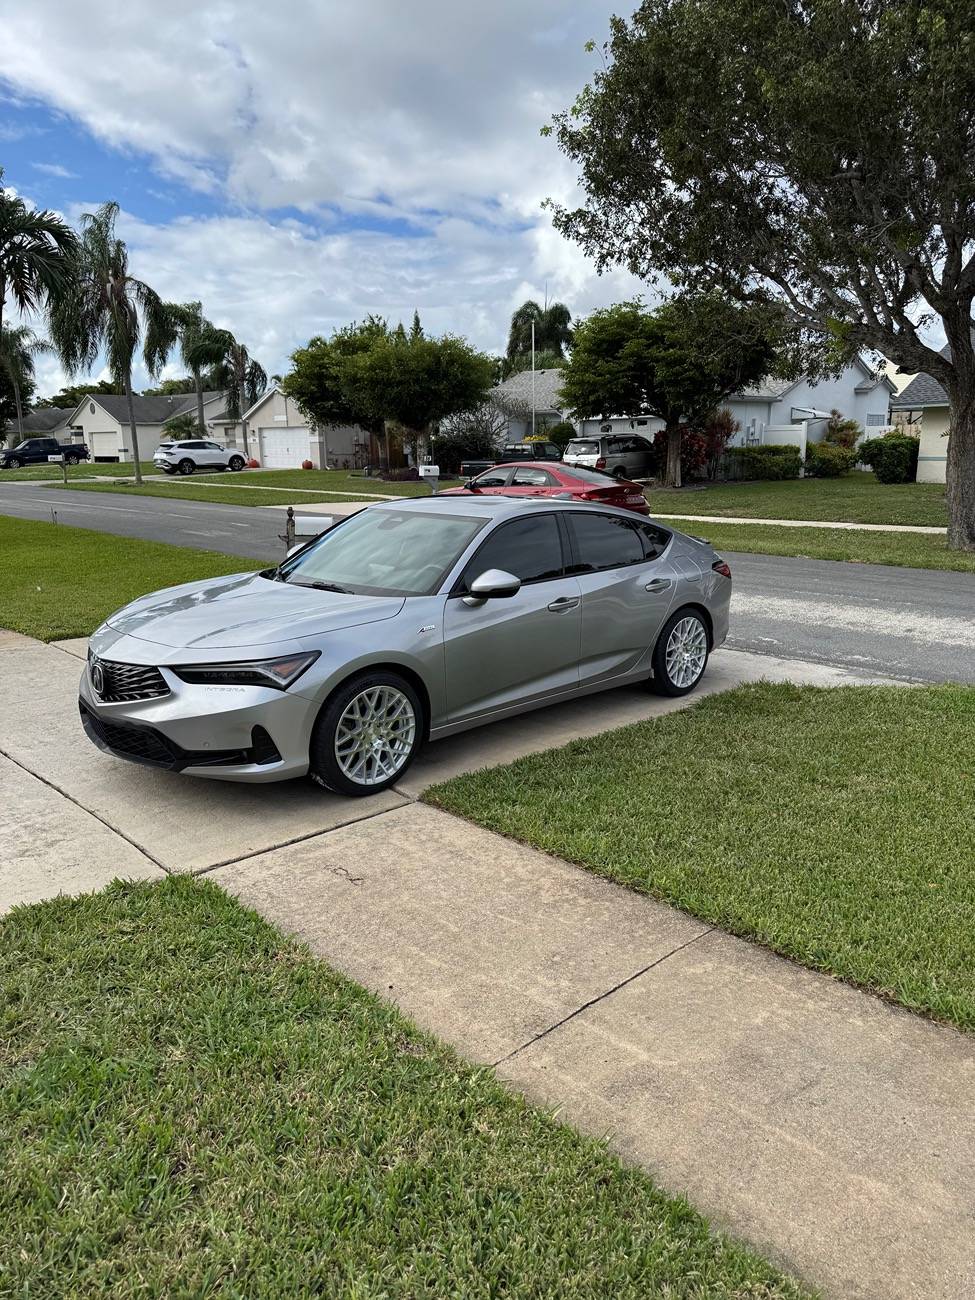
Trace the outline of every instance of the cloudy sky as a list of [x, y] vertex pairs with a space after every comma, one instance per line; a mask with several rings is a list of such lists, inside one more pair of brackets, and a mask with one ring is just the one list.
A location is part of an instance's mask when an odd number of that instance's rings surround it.
[[[572, 194], [575, 171], [538, 130], [588, 79], [599, 56], [585, 53], [585, 41], [605, 38], [612, 5], [595, 0], [499, 0], [480, 7], [451, 0], [292, 0], [282, 5], [233, 0], [210, 2], [123, 0], [0, 0], [0, 158], [5, 182], [34, 203], [77, 216], [109, 198], [119, 201], [133, 269], [169, 300], [201, 299], [209, 316], [244, 340], [270, 373], [286, 369], [289, 352], [309, 337], [374, 311], [396, 321], [419, 309], [427, 330], [460, 332], [485, 350], [502, 351], [510, 312], [527, 296], [561, 298], [577, 315], [640, 290], [625, 273], [598, 277], [580, 252], [553, 231], [540, 201]], [[53, 362], [42, 375], [41, 392], [62, 380]]]

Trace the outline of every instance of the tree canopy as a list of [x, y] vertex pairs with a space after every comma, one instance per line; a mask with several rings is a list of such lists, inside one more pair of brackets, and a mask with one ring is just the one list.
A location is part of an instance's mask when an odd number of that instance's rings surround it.
[[669, 434], [666, 478], [668, 486], [680, 486], [680, 440], [683, 425], [700, 425], [724, 399], [758, 381], [779, 359], [781, 315], [772, 305], [740, 307], [719, 295], [685, 293], [651, 310], [637, 300], [596, 311], [576, 328], [572, 357], [564, 368], [561, 392], [564, 403], [577, 419], [618, 415], [653, 415], [663, 420]]
[[72, 282], [75, 269], [73, 258], [77, 243], [76, 235], [63, 219], [52, 211], [31, 209], [19, 196], [3, 188], [3, 169], [0, 167], [0, 326], [3, 322], [5, 305], [9, 299], [22, 313], [37, 309], [54, 302]]
[[511, 318], [506, 356], [509, 362], [517, 358], [528, 357], [530, 362], [532, 346], [532, 325], [535, 325], [535, 346], [536, 356], [542, 352], [562, 359], [572, 342], [571, 313], [566, 305], [557, 301], [543, 307], [533, 300], [527, 300], [513, 314]]
[[[947, 388], [953, 422], [947, 457], [950, 541], [975, 550], [975, 349], [972, 338], [975, 259], [975, 12], [966, 0], [647, 0], [629, 20], [614, 18], [599, 72], [552, 128], [562, 149], [579, 164], [585, 201], [576, 209], [554, 206], [556, 227], [579, 242], [604, 267], [621, 262], [642, 278], [664, 273], [679, 285], [720, 290], [744, 302], [772, 291], [811, 346], [810, 359], [832, 367], [863, 349], [880, 350], [906, 370], [929, 372]], [[923, 327], [940, 323], [952, 352], [945, 358]]]
[[104, 380], [91, 383], [67, 385], [49, 397], [38, 399], [34, 408], [72, 408], [78, 405], [85, 396], [94, 395], [122, 395], [120, 387], [112, 381]]

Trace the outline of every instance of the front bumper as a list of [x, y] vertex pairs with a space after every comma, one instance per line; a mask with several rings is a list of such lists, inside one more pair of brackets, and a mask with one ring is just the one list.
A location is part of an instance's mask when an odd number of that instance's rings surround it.
[[84, 730], [94, 745], [113, 756], [141, 764], [195, 776], [254, 783], [266, 783], [302, 776], [308, 772], [311, 733], [317, 714], [317, 702], [290, 692], [250, 686], [220, 687], [184, 683], [164, 666], [159, 667], [171, 693], [146, 700], [106, 703], [94, 693], [86, 664], [79, 687], [79, 709]]

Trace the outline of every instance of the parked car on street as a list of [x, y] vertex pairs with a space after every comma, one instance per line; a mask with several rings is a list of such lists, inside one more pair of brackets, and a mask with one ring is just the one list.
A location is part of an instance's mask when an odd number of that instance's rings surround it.
[[599, 435], [583, 437], [570, 441], [566, 446], [563, 458], [566, 464], [604, 471], [616, 477], [641, 479], [651, 477], [656, 464], [656, 454], [652, 441], [639, 435]]
[[153, 456], [153, 464], [167, 474], [191, 475], [198, 470], [237, 471], [243, 470], [247, 463], [244, 456], [213, 441], [201, 439], [190, 439], [177, 441], [168, 440], [160, 443]]
[[586, 693], [648, 680], [665, 695], [684, 695], [701, 681], [711, 650], [726, 640], [731, 592], [730, 569], [710, 545], [610, 506], [545, 499], [471, 495], [372, 504], [293, 553], [279, 567], [183, 584], [138, 599], [109, 617], [94, 633], [80, 684], [80, 713], [87, 734], [102, 750], [133, 761], [200, 776], [262, 783], [306, 774], [342, 795], [366, 795], [389, 787], [402, 776], [423, 742]]
[[90, 458], [89, 448], [85, 444], [73, 443], [59, 443], [57, 439], [48, 437], [38, 437], [21, 441], [17, 446], [9, 449], [0, 449], [0, 469], [14, 469], [35, 464], [46, 464], [50, 455], [62, 455], [66, 465], [75, 465]]
[[470, 478], [499, 463], [510, 463], [516, 461], [562, 461], [562, 450], [556, 443], [544, 441], [524, 441], [526, 442], [506, 444], [500, 456], [494, 459], [488, 458], [466, 460], [462, 461], [460, 469], [461, 477]]
[[577, 500], [599, 502], [627, 509], [646, 516], [651, 512], [641, 486], [623, 479], [615, 479], [603, 472], [551, 463], [529, 462], [521, 464], [500, 464], [471, 479], [464, 487], [444, 490], [439, 496], [470, 494], [502, 495], [517, 497], [571, 497]]

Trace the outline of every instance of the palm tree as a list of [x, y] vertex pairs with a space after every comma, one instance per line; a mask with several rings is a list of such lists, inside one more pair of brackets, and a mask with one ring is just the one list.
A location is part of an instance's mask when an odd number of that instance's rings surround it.
[[10, 381], [14, 395], [18, 434], [23, 439], [23, 417], [22, 392], [27, 383], [35, 378], [35, 358], [43, 353], [53, 351], [51, 344], [45, 340], [38, 338], [30, 328], [24, 325], [15, 327], [0, 324], [0, 366]]
[[205, 436], [205, 426], [203, 392], [203, 371], [219, 365], [235, 342], [228, 331], [217, 329], [202, 313], [202, 304], [197, 302], [167, 305], [177, 333], [182, 363], [190, 371], [194, 380], [197, 404], [197, 420], [200, 436]]
[[555, 302], [542, 308], [535, 300], [528, 300], [512, 314], [510, 326], [507, 353], [508, 360], [531, 353], [532, 347], [532, 323], [535, 327], [535, 353], [550, 353], [564, 360], [566, 350], [572, 344], [571, 313], [562, 302]]
[[121, 387], [126, 395], [136, 483], [142, 481], [132, 387], [132, 366], [141, 342], [143, 360], [150, 375], [156, 377], [175, 341], [176, 329], [166, 306], [153, 289], [129, 273], [128, 251], [124, 242], [115, 236], [115, 223], [120, 207], [112, 201], [83, 216], [81, 235], [74, 258], [75, 272], [66, 294], [60, 295], [50, 313], [52, 338], [63, 364], [71, 374], [90, 369], [103, 348], [112, 379]]
[[22, 313], [52, 302], [67, 288], [73, 270], [72, 255], [77, 243], [75, 234], [61, 218], [49, 210], [36, 211], [29, 208], [22, 199], [4, 190], [2, 184], [3, 171], [0, 167], [0, 327], [3, 321], [3, 310], [8, 294]]
[[221, 331], [230, 341], [220, 362], [210, 370], [210, 379], [214, 387], [225, 390], [227, 415], [242, 426], [244, 452], [249, 458], [248, 427], [244, 415], [267, 388], [267, 375], [262, 366], [250, 356], [246, 346], [238, 342], [225, 331]]

